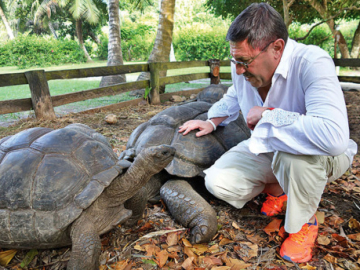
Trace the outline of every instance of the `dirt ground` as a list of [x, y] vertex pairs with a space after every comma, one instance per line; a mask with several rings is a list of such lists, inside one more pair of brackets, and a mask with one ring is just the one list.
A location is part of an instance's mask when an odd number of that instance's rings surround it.
[[[242, 209], [238, 210], [216, 199], [209, 200], [217, 213], [219, 231], [209, 244], [191, 245], [187, 240], [188, 231], [171, 218], [163, 204], [148, 205], [143, 219], [133, 228], [120, 226], [101, 237], [102, 245], [101, 264], [100, 269], [197, 269], [232, 270], [247, 269], [360, 269], [360, 155], [357, 155], [353, 163], [353, 168], [338, 180], [327, 186], [320, 204], [318, 216], [320, 224], [318, 237], [311, 262], [302, 264], [296, 264], [284, 261], [278, 254], [281, 243], [286, 236], [282, 228], [284, 216], [272, 218], [258, 214], [265, 196], [261, 195], [250, 202]], [[72, 123], [84, 123], [107, 137], [117, 154], [124, 150], [131, 132], [140, 124], [174, 103], [152, 106], [143, 102], [137, 106], [108, 111], [100, 111], [90, 114], [84, 113], [70, 114], [51, 121], [38, 121], [34, 119], [25, 119], [5, 128], [0, 128], [0, 138], [14, 134], [24, 129], [41, 126], [57, 129]], [[15, 254], [6, 267], [1, 269], [35, 269], [50, 270], [65, 269], [70, 253], [70, 247], [51, 250], [29, 250], [8, 251], [0, 248], [0, 263], [5, 254]], [[360, 93], [345, 92], [352, 138], [360, 145]], [[110, 125], [104, 121], [105, 116], [111, 113], [117, 115], [118, 123]]]

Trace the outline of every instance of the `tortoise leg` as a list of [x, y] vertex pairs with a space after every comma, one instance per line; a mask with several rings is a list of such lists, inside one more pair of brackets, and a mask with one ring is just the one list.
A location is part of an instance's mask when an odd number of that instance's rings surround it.
[[132, 215], [130, 219], [124, 224], [127, 226], [133, 226], [138, 220], [142, 218], [147, 202], [154, 203], [158, 203], [160, 200], [160, 189], [164, 182], [169, 178], [169, 174], [164, 170], [159, 173], [151, 177], [149, 181], [131, 198], [126, 201], [124, 205], [126, 209], [132, 210]]
[[145, 186], [144, 186], [131, 198], [127, 200], [124, 204], [125, 208], [131, 210], [132, 210], [132, 214], [130, 218], [123, 224], [126, 226], [132, 226], [136, 224], [138, 220], [142, 218], [147, 202], [148, 194], [148, 192]]
[[67, 266], [67, 270], [77, 270], [81, 269], [94, 270], [99, 270], [99, 258], [101, 251], [101, 243], [100, 238], [92, 222], [89, 221], [80, 217], [71, 227], [72, 251], [70, 259]]
[[173, 217], [183, 225], [183, 226], [191, 228], [190, 233], [190, 241], [193, 243], [208, 242], [215, 234], [217, 230], [217, 220], [216, 213], [213, 208], [209, 205], [207, 201], [198, 194], [187, 181], [181, 180], [170, 180], [163, 185], [160, 191], [161, 197], [164, 201]]

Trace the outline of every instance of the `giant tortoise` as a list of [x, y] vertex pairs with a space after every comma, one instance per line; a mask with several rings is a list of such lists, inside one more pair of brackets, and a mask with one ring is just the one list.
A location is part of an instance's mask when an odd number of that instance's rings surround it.
[[105, 137], [86, 126], [81, 124], [73, 124], [64, 128], [56, 130], [41, 127], [28, 129], [0, 140], [0, 248], [53, 248], [72, 245], [72, 252], [67, 268], [77, 270], [99, 269], [99, 257], [101, 250], [100, 235], [112, 229], [115, 225], [126, 221], [131, 215], [131, 211], [125, 209], [123, 203], [132, 196], [155, 174], [162, 170], [173, 158], [175, 151], [173, 147], [165, 145], [146, 148], [137, 157], [132, 164], [124, 160], [119, 161]]
[[[191, 227], [190, 240], [195, 243], [210, 241], [217, 231], [217, 224], [216, 213], [204, 198], [197, 193], [193, 187], [195, 182], [203, 181], [203, 171], [212, 165], [223, 153], [251, 135], [241, 113], [238, 119], [223, 127], [218, 127], [216, 131], [201, 137], [195, 137], [196, 130], [191, 132], [185, 136], [178, 132], [179, 126], [191, 119], [207, 120], [207, 112], [214, 102], [220, 99], [226, 91], [222, 85], [211, 85], [198, 94], [197, 101], [171, 107], [157, 114], [147, 122], [140, 125], [132, 133], [127, 144], [127, 150], [121, 153], [120, 158], [131, 160], [132, 157], [136, 157], [142, 150], [148, 147], [163, 144], [168, 144], [176, 148], [175, 157], [161, 173], [154, 175], [150, 181], [132, 198], [125, 203], [125, 207], [133, 210], [132, 222], [141, 217], [147, 201], [155, 202], [161, 188], [161, 196], [173, 217], [186, 227]], [[201, 189], [205, 189], [203, 184]]]

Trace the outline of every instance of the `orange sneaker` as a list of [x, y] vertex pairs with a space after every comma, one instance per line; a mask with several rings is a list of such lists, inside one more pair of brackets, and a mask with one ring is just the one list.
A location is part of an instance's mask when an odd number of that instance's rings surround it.
[[314, 246], [318, 233], [318, 222], [315, 215], [315, 223], [313, 224], [306, 223], [298, 233], [289, 234], [289, 236], [283, 243], [280, 250], [280, 255], [285, 259], [292, 262], [301, 263], [310, 261], [312, 257], [312, 249]]
[[268, 194], [268, 195], [265, 202], [263, 204], [261, 209], [261, 213], [268, 216], [273, 216], [278, 214], [282, 212], [283, 210], [284, 203], [287, 201], [287, 195], [285, 194], [279, 196], [275, 196]]

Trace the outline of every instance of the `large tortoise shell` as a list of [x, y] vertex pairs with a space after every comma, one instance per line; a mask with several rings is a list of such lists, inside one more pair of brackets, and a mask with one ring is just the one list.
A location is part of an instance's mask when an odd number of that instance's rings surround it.
[[29, 249], [41, 243], [41, 247], [45, 248], [47, 242], [52, 248], [56, 242], [60, 246], [71, 239], [65, 236], [67, 227], [93, 202], [121, 171], [117, 166], [117, 158], [105, 137], [86, 126], [81, 124], [73, 124], [64, 128], [56, 130], [38, 127], [25, 130], [15, 135], [0, 139], [0, 247], [15, 246], [17, 242], [24, 248], [29, 243]]
[[198, 101], [170, 107], [154, 116], [147, 122], [142, 124], [135, 129], [131, 135], [127, 144], [127, 156], [136, 156], [144, 148], [151, 146], [163, 144], [167, 144], [176, 148], [175, 158], [165, 169], [169, 174], [184, 177], [192, 177], [203, 174], [203, 170], [209, 167], [225, 152], [243, 140], [249, 138], [250, 132], [241, 114], [237, 120], [224, 127], [218, 127], [216, 131], [205, 136], [199, 137], [194, 136], [197, 131], [191, 132], [185, 136], [178, 132], [178, 127], [188, 120], [196, 119], [207, 120], [207, 112], [214, 102], [220, 99], [225, 92], [223, 86], [212, 85], [198, 94]]

